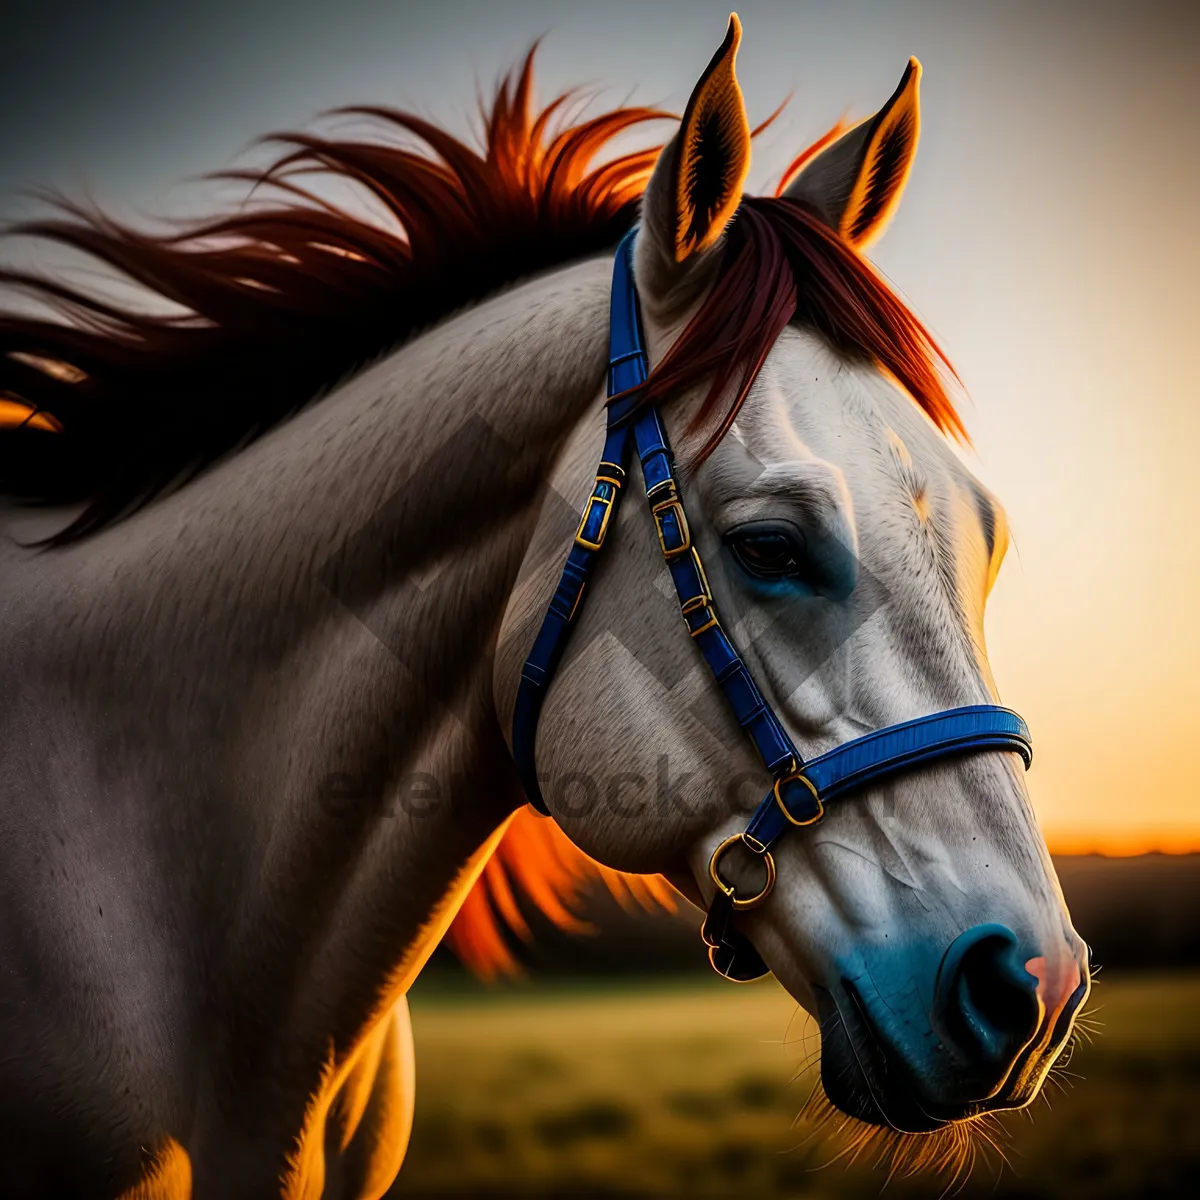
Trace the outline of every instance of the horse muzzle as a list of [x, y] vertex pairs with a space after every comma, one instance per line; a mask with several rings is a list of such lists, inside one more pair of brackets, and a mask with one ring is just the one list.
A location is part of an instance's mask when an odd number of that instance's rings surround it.
[[[923, 1133], [988, 1112], [1023, 1107], [1033, 1100], [1070, 1035], [1074, 1020], [1090, 989], [1085, 950], [1064, 946], [1053, 971], [1046, 970], [1047, 956], [1032, 953], [1006, 925], [982, 924], [967, 930], [949, 946], [931, 974], [920, 969], [921, 950], [889, 951], [888, 960], [866, 961], [860, 956], [832, 987], [817, 989], [822, 1037], [822, 1084], [831, 1103], [854, 1118], [910, 1133]], [[932, 974], [932, 1006], [928, 1004], [929, 991], [919, 983]]]

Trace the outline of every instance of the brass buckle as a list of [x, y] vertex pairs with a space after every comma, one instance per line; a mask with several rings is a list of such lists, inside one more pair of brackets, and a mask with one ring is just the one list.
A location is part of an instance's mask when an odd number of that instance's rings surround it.
[[[733, 909], [737, 911], [745, 911], [756, 908], [763, 903], [773, 889], [776, 878], [776, 869], [772, 854], [764, 849], [760, 853], [756, 851], [738, 834], [727, 838], [718, 845], [710, 858], [709, 869], [710, 877], [717, 889], [731, 900]], [[734, 886], [726, 883], [721, 877], [719, 871], [719, 860], [731, 846], [739, 842], [745, 845], [760, 857], [765, 865], [767, 875], [765, 883], [760, 892], [750, 898], [740, 898], [736, 896]]]
[[[594, 551], [600, 551], [603, 542], [612, 510], [612, 500], [608, 497], [593, 495], [589, 497], [588, 504], [575, 537], [576, 544], [584, 548]], [[584, 531], [592, 514], [594, 504], [602, 505], [604, 509], [598, 532], [594, 541], [584, 536]]]
[[[694, 638], [719, 624], [719, 620], [713, 604], [713, 600], [704, 568], [694, 544], [690, 549], [701, 585], [702, 591], [684, 601], [681, 605], [680, 611], [690, 636]], [[702, 610], [707, 610], [707, 619], [694, 629], [688, 619], [692, 614]]]
[[[823, 803], [816, 787], [804, 773], [803, 769], [793, 767], [793, 770], [776, 780], [772, 789], [775, 800], [781, 811], [789, 823], [794, 826], [801, 827], [814, 824], [821, 820], [824, 814]], [[807, 820], [796, 820], [791, 814], [783, 802], [780, 793], [780, 788], [783, 783], [798, 779], [807, 786], [817, 804], [817, 813]]]
[[[599, 551], [603, 544], [616, 495], [622, 485], [623, 469], [617, 464], [602, 462], [600, 466], [601, 470], [596, 476], [593, 492], [589, 497], [574, 540], [577, 545], [592, 551]], [[594, 504], [602, 506], [603, 510], [598, 531], [594, 540], [588, 538], [583, 534], [592, 516]], [[602, 491], [601, 485], [612, 485]], [[611, 473], [604, 473], [604, 468], [609, 468]]]
[[[664, 558], [669, 561], [690, 550], [692, 546], [686, 515], [681, 502], [677, 496], [672, 494], [665, 500], [653, 506], [651, 511], [655, 521], [657, 535]], [[663, 531], [664, 526], [663, 514], [673, 510], [681, 537], [681, 544], [671, 547], [667, 546]]]

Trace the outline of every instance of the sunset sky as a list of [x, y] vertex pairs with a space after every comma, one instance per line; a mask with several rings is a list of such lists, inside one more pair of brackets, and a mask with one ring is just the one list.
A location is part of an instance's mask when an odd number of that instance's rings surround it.
[[[865, 116], [887, 99], [911, 53], [924, 63], [922, 143], [903, 208], [873, 257], [946, 347], [972, 395], [965, 414], [976, 445], [971, 465], [1008, 507], [1015, 542], [991, 601], [987, 635], [1002, 698], [1030, 720], [1037, 750], [1030, 788], [1053, 849], [1200, 849], [1196, 763], [1200, 732], [1200, 624], [1195, 611], [1200, 572], [1200, 403], [1191, 359], [1200, 329], [1196, 62], [1200, 62], [1200, 8], [1152, 3], [815, 3], [745, 0], [739, 72], [754, 122], [794, 91], [786, 114], [756, 142], [751, 188], [765, 190], [800, 149], [842, 115]], [[631, 100], [679, 109], [723, 34], [729, 3], [510, 0], [408, 4], [379, 0], [39, 3], [16, 0], [0, 16], [0, 218], [31, 211], [18, 190], [36, 183], [92, 195], [125, 216], [184, 208], [197, 193], [174, 188], [180, 179], [229, 164], [258, 133], [305, 123], [320, 109], [358, 101], [406, 105], [462, 130], [475, 98], [542, 33], [541, 96], [584, 83], [610, 104]]]

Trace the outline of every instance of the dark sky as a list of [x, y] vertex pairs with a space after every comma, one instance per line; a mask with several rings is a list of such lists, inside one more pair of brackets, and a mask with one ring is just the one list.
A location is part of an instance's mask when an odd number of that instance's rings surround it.
[[[640, 98], [681, 102], [719, 34], [728, 5], [697, 0], [658, 3], [609, 0], [399, 3], [394, 0], [6, 0], [0, 9], [0, 196], [30, 182], [83, 183], [124, 193], [218, 164], [266, 128], [302, 121], [319, 107], [364, 99], [416, 102], [446, 115], [470, 100], [477, 79], [487, 84], [539, 34], [548, 34], [542, 77], [549, 88], [583, 81], [611, 85], [615, 96], [636, 88]], [[970, 93], [951, 102], [968, 106], [986, 89], [1020, 107], [1028, 90], [1053, 124], [1062, 108], [1092, 107], [1097, 123], [1112, 125], [1136, 101], [1130, 85], [1151, 89], [1150, 101], [1178, 108], [1190, 99], [1179, 91], [1197, 58], [1200, 5], [1049, 0], [1045, 3], [893, 0], [846, 0], [827, 4], [766, 0], [741, 6], [747, 35], [742, 76], [753, 109], [768, 109], [795, 88], [797, 124], [805, 133], [835, 118], [844, 106], [875, 106], [910, 52], [923, 57], [931, 99], [965, 83]]]
[[[737, 6], [746, 30], [738, 67], [753, 121], [794, 91], [787, 113], [756, 143], [751, 188], [769, 185], [793, 156], [841, 115], [866, 116], [887, 98], [912, 53], [923, 61], [921, 148], [900, 215], [872, 255], [946, 345], [973, 395], [965, 414], [977, 448], [971, 465], [1007, 504], [1017, 541], [992, 600], [987, 636], [1003, 697], [1030, 718], [1040, 744], [1035, 798], [1060, 848], [1137, 834], [1153, 845], [1199, 835], [1190, 755], [1200, 714], [1200, 541], [1195, 520], [1200, 508], [1200, 404], [1196, 384], [1200, 86], [1200, 3], [974, 0], [750, 0]], [[461, 131], [475, 98], [542, 33], [539, 79], [543, 99], [571, 84], [595, 85], [609, 104], [632, 98], [679, 109], [725, 31], [727, 0], [626, 0], [397, 3], [393, 0], [0, 0], [0, 220], [31, 210], [17, 191], [36, 183], [93, 196], [124, 217], [213, 206], [212, 190], [176, 188], [178, 180], [229, 165], [258, 134], [306, 124], [323, 108], [360, 101], [411, 106]], [[1138, 745], [1145, 802], [1129, 810], [1123, 754]], [[45, 262], [39, 248], [7, 243], [0, 260]]]

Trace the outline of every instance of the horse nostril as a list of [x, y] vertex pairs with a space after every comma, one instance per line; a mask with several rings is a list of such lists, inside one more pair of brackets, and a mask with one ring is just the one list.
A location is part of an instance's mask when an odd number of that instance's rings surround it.
[[1037, 979], [1025, 969], [1016, 936], [1005, 925], [991, 924], [976, 926], [958, 937], [947, 952], [938, 973], [934, 1016], [943, 1036], [974, 1062], [1007, 1065], [1036, 1032], [1041, 1016]]

